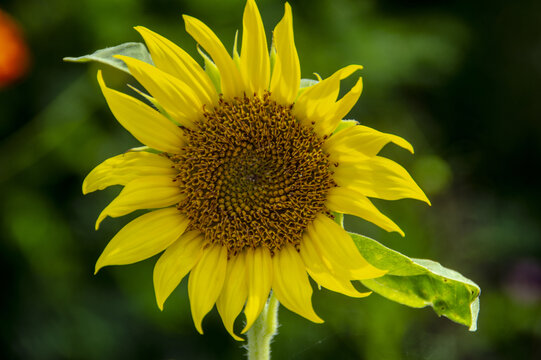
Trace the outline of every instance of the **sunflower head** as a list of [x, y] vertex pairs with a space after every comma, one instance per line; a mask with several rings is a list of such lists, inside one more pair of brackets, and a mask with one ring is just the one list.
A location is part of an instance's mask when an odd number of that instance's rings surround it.
[[241, 339], [234, 333], [234, 322], [242, 311], [247, 317], [243, 332], [249, 329], [263, 308], [271, 290], [285, 307], [315, 322], [323, 322], [312, 309], [310, 276], [318, 285], [349, 296], [360, 297], [369, 295], [356, 290], [351, 281], [379, 277], [386, 272], [370, 265], [361, 255], [348, 234], [333, 218], [333, 213], [356, 215], [389, 231], [402, 232], [398, 226], [375, 207], [368, 198], [392, 200], [409, 197], [429, 202], [403, 167], [377, 154], [390, 141], [413, 152], [411, 145], [402, 138], [359, 125], [337, 130], [342, 119], [355, 104], [362, 90], [362, 78], [339, 99], [340, 82], [363, 67], [351, 64], [305, 89], [300, 89], [300, 66], [294, 42], [291, 9], [286, 2], [284, 17], [273, 31], [272, 66], [262, 21], [255, 2], [248, 0], [244, 11], [241, 51], [230, 56], [215, 34], [199, 20], [184, 15], [187, 31], [205, 51], [206, 71], [181, 48], [145, 27], [135, 27], [147, 43], [154, 65], [125, 56], [118, 56], [148, 93], [144, 95], [153, 106], [107, 87], [100, 72], [98, 80], [111, 111], [122, 125], [146, 146], [109, 159], [95, 168], [82, 183], [84, 194], [119, 183], [124, 189], [99, 215], [96, 227], [108, 216], [118, 217], [140, 209], [152, 209], [123, 227], [106, 247], [96, 264], [96, 272], [103, 266], [134, 263], [162, 252], [154, 270], [154, 285], [159, 308], [188, 273], [188, 288], [193, 319], [197, 330], [202, 333], [202, 318], [216, 305], [226, 328], [234, 338]]

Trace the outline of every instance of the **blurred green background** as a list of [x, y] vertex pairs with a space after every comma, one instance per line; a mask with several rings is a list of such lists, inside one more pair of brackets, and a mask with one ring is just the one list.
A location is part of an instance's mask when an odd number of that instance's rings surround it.
[[[346, 225], [412, 257], [434, 259], [476, 281], [482, 289], [478, 332], [437, 317], [431, 309], [411, 309], [374, 295], [364, 299], [352, 299], [323, 290], [313, 293], [314, 308], [326, 322], [320, 326], [280, 308], [281, 329], [273, 345], [274, 359], [541, 359], [541, 275], [540, 182], [535, 169], [540, 167], [541, 109], [541, 1], [504, 1], [292, 0], [296, 42], [305, 79], [316, 72], [324, 77], [350, 63], [363, 64], [364, 92], [350, 116], [378, 130], [402, 135], [415, 146], [416, 156], [390, 146], [383, 152], [405, 166], [432, 200], [432, 208], [413, 200], [376, 203], [400, 225], [407, 237], [386, 233], [361, 220], [346, 219]], [[181, 13], [197, 16], [213, 28], [230, 49], [236, 29], [241, 29], [244, 0], [78, 0], [1, 0], [0, 7], [18, 21], [25, 34], [32, 57], [32, 67], [24, 78], [0, 91], [0, 265], [3, 276], [0, 359], [242, 359], [244, 349], [226, 333], [215, 309], [204, 320], [205, 336], [196, 333], [190, 315], [185, 281], [173, 294], [162, 313], [156, 307], [152, 285], [152, 268], [156, 258], [128, 266], [106, 268], [94, 277], [93, 264], [109, 240], [129, 219], [107, 220], [97, 233], [93, 224], [100, 210], [120, 191], [118, 187], [83, 197], [80, 190], [83, 178], [97, 163], [139, 144], [114, 120], [96, 84], [97, 66], [63, 63], [62, 57], [85, 55], [101, 48], [141, 39], [131, 26], [144, 25], [170, 38], [196, 57], [195, 43], [184, 31]], [[258, 0], [268, 35], [283, 13], [283, 1]], [[105, 78], [117, 87], [133, 80], [107, 68]]]

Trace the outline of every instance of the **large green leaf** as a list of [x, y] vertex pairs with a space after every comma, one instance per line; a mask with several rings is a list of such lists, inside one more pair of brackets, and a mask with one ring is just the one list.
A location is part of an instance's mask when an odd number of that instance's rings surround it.
[[78, 57], [66, 57], [62, 60], [69, 62], [89, 62], [94, 61], [114, 67], [129, 74], [129, 70], [124, 62], [113, 57], [115, 55], [123, 55], [138, 59], [153, 65], [152, 57], [144, 45], [144, 44], [135, 42], [129, 42], [116, 46], [99, 50], [91, 54]]
[[431, 306], [438, 315], [442, 315], [458, 323], [468, 326], [470, 331], [475, 331], [477, 326], [477, 320], [479, 309], [479, 300], [480, 290], [479, 286], [456, 271], [448, 269], [434, 261], [422, 259], [412, 259], [400, 253], [386, 247], [374, 240], [361, 235], [349, 233], [365, 258], [373, 265], [389, 272], [384, 276], [379, 278], [360, 281], [367, 287], [377, 293], [389, 299], [405, 305], [417, 308]]

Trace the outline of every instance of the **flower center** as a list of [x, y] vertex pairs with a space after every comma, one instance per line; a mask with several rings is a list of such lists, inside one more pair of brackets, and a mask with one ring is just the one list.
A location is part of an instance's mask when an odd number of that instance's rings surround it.
[[328, 212], [324, 204], [328, 190], [335, 186], [329, 166], [328, 156], [322, 149], [323, 140], [316, 135], [312, 128], [301, 125], [292, 114], [292, 105], [287, 107], [270, 100], [269, 93], [265, 93], [263, 97], [237, 98], [230, 100], [220, 99], [218, 106], [210, 111], [206, 110], [202, 119], [196, 123], [193, 129], [183, 128], [187, 141], [181, 153], [171, 156], [179, 171], [176, 181], [186, 196], [177, 206], [191, 221], [190, 228], [202, 232], [207, 241], [227, 247], [229, 256], [239, 253], [246, 248], [264, 246], [273, 254], [288, 242], [298, 248], [305, 229], [319, 213]]

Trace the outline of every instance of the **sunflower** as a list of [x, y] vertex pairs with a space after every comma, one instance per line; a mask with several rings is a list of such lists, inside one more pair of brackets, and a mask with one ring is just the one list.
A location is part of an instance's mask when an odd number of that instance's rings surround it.
[[161, 253], [154, 269], [154, 288], [159, 309], [185, 276], [189, 274], [188, 289], [192, 316], [197, 330], [202, 333], [202, 320], [215, 304], [227, 330], [235, 339], [242, 339], [234, 333], [234, 321], [243, 310], [246, 320], [242, 334], [249, 329], [263, 309], [271, 291], [286, 308], [314, 322], [324, 322], [312, 308], [310, 276], [319, 286], [353, 297], [363, 297], [369, 294], [357, 291], [351, 281], [380, 277], [386, 272], [372, 266], [364, 259], [348, 234], [334, 219], [334, 214], [351, 214], [367, 220], [388, 231], [403, 233], [397, 225], [374, 206], [369, 198], [388, 199], [413, 198], [429, 202], [404, 168], [392, 161], [377, 155], [383, 146], [391, 142], [412, 152], [412, 146], [402, 138], [359, 125], [337, 130], [342, 120], [358, 100], [362, 90], [362, 78], [339, 100], [340, 82], [363, 67], [356, 65], [348, 66], [307, 88], [300, 88], [300, 65], [294, 41], [291, 8], [286, 2], [284, 16], [275, 28], [270, 55], [261, 18], [254, 0], [248, 0], [244, 12], [241, 51], [230, 56], [216, 35], [202, 22], [192, 17], [184, 16], [187, 31], [206, 52], [206, 71], [186, 52], [165, 38], [143, 27], [136, 27], [150, 51], [155, 66], [130, 57], [118, 56], [149, 94], [145, 96], [151, 105], [107, 87], [99, 71], [98, 81], [111, 111], [119, 122], [145, 146], [108, 159], [93, 170], [84, 180], [82, 192], [87, 193], [114, 185], [124, 185], [123, 191], [99, 214], [96, 226], [106, 217], [119, 217], [140, 209], [153, 209], [125, 225], [108, 244], [96, 263], [96, 272], [104, 266], [130, 264]]

